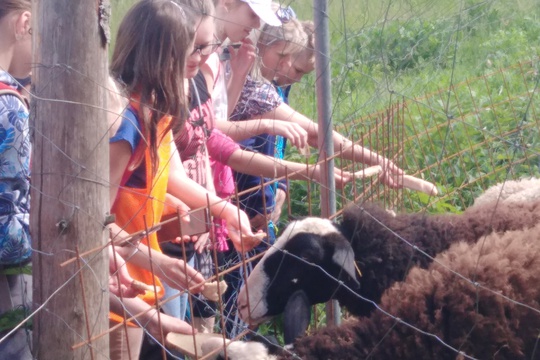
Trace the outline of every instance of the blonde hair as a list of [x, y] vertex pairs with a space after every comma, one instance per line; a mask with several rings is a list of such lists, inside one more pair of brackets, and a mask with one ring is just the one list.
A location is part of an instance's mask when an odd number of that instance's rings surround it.
[[299, 56], [304, 56], [310, 64], [315, 64], [315, 27], [313, 21], [309, 20], [301, 21], [302, 27], [307, 37], [306, 46]]
[[175, 0], [178, 4], [185, 8], [193, 13], [193, 15], [198, 16], [204, 19], [209, 16], [215, 17], [215, 3], [220, 2], [215, 0], [214, 1], [210, 0]]
[[261, 30], [257, 43], [257, 47], [261, 50], [279, 43], [282, 42], [287, 43], [281, 52], [285, 55], [294, 54], [303, 50], [307, 44], [307, 35], [303, 29], [302, 25], [297, 19], [292, 19], [280, 26], [272, 26], [265, 24]]
[[[254, 41], [258, 50], [259, 54], [263, 54], [266, 50], [279, 44], [285, 45], [280, 49], [283, 56], [298, 54], [305, 49], [308, 44], [308, 36], [304, 30], [302, 24], [297, 20], [293, 18], [284, 23], [280, 26], [273, 26], [266, 24], [260, 29]], [[262, 76], [260, 72], [260, 68], [262, 65], [261, 57], [259, 56], [253, 69], [251, 75], [258, 80], [262, 80]], [[280, 5], [276, 3], [272, 3], [273, 10], [277, 11]]]
[[[260, 51], [267, 47], [272, 46], [280, 42], [285, 42], [286, 44], [282, 52], [285, 55], [291, 55], [302, 51], [306, 46], [308, 37], [301, 24], [296, 18], [291, 18], [279, 26], [271, 26], [267, 24], [263, 25], [261, 29], [258, 37], [255, 42]], [[277, 12], [281, 7], [280, 3], [272, 2], [272, 11]]]

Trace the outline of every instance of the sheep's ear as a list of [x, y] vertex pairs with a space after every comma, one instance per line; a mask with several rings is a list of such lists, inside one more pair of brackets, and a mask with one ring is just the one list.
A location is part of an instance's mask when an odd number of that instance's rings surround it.
[[355, 259], [354, 252], [352, 248], [349, 243], [340, 242], [335, 244], [334, 253], [332, 259], [335, 263], [343, 269], [350, 277], [354, 285], [358, 287], [360, 285], [357, 279], [356, 274]]
[[292, 344], [299, 337], [305, 334], [311, 319], [311, 305], [306, 293], [302, 290], [297, 290], [289, 299], [285, 307], [283, 319], [284, 323], [284, 339], [285, 345]]

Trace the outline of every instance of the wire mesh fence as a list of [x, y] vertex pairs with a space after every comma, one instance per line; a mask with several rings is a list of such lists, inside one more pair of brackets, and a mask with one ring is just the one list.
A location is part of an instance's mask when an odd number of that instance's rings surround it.
[[[471, 205], [474, 198], [491, 186], [503, 181], [536, 176], [538, 172], [537, 145], [538, 118], [535, 99], [538, 88], [538, 58], [492, 72], [454, 85], [449, 89], [441, 89], [434, 93], [398, 103], [387, 111], [366, 116], [356, 121], [337, 127], [352, 138], [358, 138], [369, 147], [378, 149], [400, 164], [409, 173], [426, 179], [437, 184], [441, 194], [432, 198], [404, 190], [400, 206], [409, 209], [419, 209], [427, 207], [433, 211], [461, 211]], [[374, 124], [368, 129], [362, 124]], [[389, 196], [391, 191], [385, 190]]]
[[[388, 211], [426, 214], [449, 213], [459, 216], [472, 206], [475, 198], [496, 184], [524, 178], [538, 177], [540, 163], [538, 155], [540, 59], [534, 49], [538, 49], [538, 30], [532, 26], [536, 9], [519, 19], [500, 11], [501, 2], [462, 2], [454, 4], [391, 2], [379, 5], [346, 1], [333, 1], [330, 8], [333, 76], [335, 129], [354, 143], [373, 150], [393, 161], [409, 174], [435, 184], [439, 195], [428, 194], [405, 189], [390, 189], [382, 184], [377, 177], [359, 178], [336, 191], [338, 212], [333, 220], [340, 223], [346, 206], [360, 209], [367, 203], [380, 203]], [[108, 350], [94, 344], [116, 330], [130, 331], [134, 324], [146, 331], [152, 345], [141, 358], [180, 358], [177, 347], [152, 325], [148, 315], [159, 316], [155, 310], [187, 293], [196, 292], [196, 285], [171, 297], [160, 297], [159, 283], [148, 284], [148, 294], [155, 294], [155, 307], [133, 312], [123, 307], [125, 322], [113, 323], [107, 332], [95, 333], [93, 326], [95, 317], [108, 315], [88, 313], [85, 302], [74, 310], [74, 319], [59, 319], [59, 328], [53, 331], [76, 333], [73, 349], [84, 349], [84, 357], [109, 358]], [[188, 296], [188, 320], [194, 323], [195, 308], [202, 308], [215, 320], [203, 325], [220, 336], [237, 339], [250, 338], [255, 334], [273, 335], [278, 338], [279, 347], [284, 348], [284, 319], [279, 317], [258, 326], [250, 326], [239, 319], [236, 296], [223, 297], [226, 288], [218, 287], [216, 304], [197, 296]], [[406, 269], [418, 265], [420, 257], [438, 263], [466, 284], [496, 296], [492, 300], [516, 311], [511, 305], [528, 312], [531, 323], [538, 323], [538, 299], [527, 298], [525, 290], [506, 294], [495, 283], [477, 281], [484, 267], [467, 273], [424, 249], [391, 227], [391, 220], [380, 220], [399, 242], [413, 250], [404, 262]], [[280, 224], [263, 223], [264, 232], [276, 231], [279, 237], [288, 222], [307, 216], [320, 216], [320, 185], [310, 176], [303, 177], [303, 181], [292, 180], [295, 171], [269, 182], [262, 177], [260, 187], [235, 194], [229, 201], [238, 205], [237, 197], [283, 180], [288, 184], [288, 195]], [[383, 306], [374, 305], [376, 317], [381, 323], [404, 324], [420, 339], [432, 339], [455, 358], [483, 358], [466, 353], [471, 349], [465, 344], [489, 340], [466, 336], [455, 343], [438, 328], [423, 328], [404, 316], [387, 298], [397, 294], [390, 289]], [[208, 254], [212, 275], [208, 281], [226, 279], [231, 284], [240, 284], [269, 248], [279, 253], [281, 248], [263, 241], [262, 250], [252, 258], [213, 250]], [[108, 250], [106, 246], [76, 253], [48, 253], [42, 255], [65, 259], [61, 266], [68, 275], [66, 282], [92, 282], [104, 293], [98, 301], [109, 302], [109, 295], [106, 284], [96, 281], [92, 258]], [[296, 85], [291, 100], [292, 106], [313, 117], [315, 102], [312, 89], [315, 79], [311, 77]], [[48, 301], [60, 301], [65, 294], [60, 288], [30, 313], [15, 314], [1, 330], [0, 343], [7, 338], [8, 328], [15, 324], [22, 327], [38, 312], [49, 312]], [[149, 234], [168, 224], [177, 224], [179, 233], [185, 225], [176, 215], [155, 227], [147, 227], [120, 240], [125, 243], [148, 239]], [[354, 173], [367, 167], [354, 155], [348, 160], [343, 148], [333, 156], [338, 168]], [[306, 157], [293, 150], [286, 158], [308, 165], [330, 161], [319, 157], [318, 149], [312, 149], [311, 156]], [[313, 335], [323, 326], [326, 314], [321, 306], [314, 306], [308, 333]], [[388, 330], [374, 346], [366, 346], [366, 358], [387, 346], [383, 340], [402, 334]], [[300, 17], [311, 18], [311, 1], [283, 3], [295, 7]], [[535, 341], [523, 337], [529, 358], [538, 358]], [[474, 335], [476, 322], [461, 324], [456, 317], [455, 322]], [[478, 295], [473, 304], [477, 313], [483, 311], [482, 297]], [[200, 348], [189, 354], [188, 358], [205, 359]], [[80, 321], [82, 316], [83, 330], [74, 330], [69, 321]], [[359, 301], [374, 301], [360, 292], [353, 296]], [[470, 251], [480, 263], [483, 253], [476, 248]], [[482, 44], [474, 36], [492, 31]], [[156, 267], [151, 271], [162, 277], [168, 272]], [[528, 330], [533, 339], [539, 330], [532, 325]], [[499, 313], [494, 316], [496, 320], [512, 322]], [[527, 2], [518, 2], [516, 9], [527, 8]], [[117, 269], [111, 273], [112, 280], [123, 265], [117, 263]], [[185, 246], [182, 264], [189, 264]], [[193, 340], [199, 345], [206, 339], [194, 336]], [[207, 230], [212, 228], [208, 218], [204, 218]], [[84, 287], [80, 285], [81, 297], [86, 300]], [[519, 25], [507, 28], [502, 25], [512, 22]], [[509, 225], [500, 231], [518, 230]], [[405, 271], [396, 280], [407, 280]], [[323, 276], [335, 276], [324, 269]], [[335, 278], [335, 283], [342, 284], [342, 278]], [[462, 71], [467, 67], [474, 68], [471, 72]], [[31, 342], [29, 331], [23, 334]], [[173, 284], [175, 279], [161, 279]], [[528, 260], [535, 265], [534, 257]]]
[[[436, 184], [440, 194], [436, 196], [406, 189], [396, 190], [389, 189], [380, 184], [376, 177], [361, 180], [336, 191], [340, 206], [335, 220], [339, 222], [344, 206], [361, 206], [366, 202], [377, 202], [383, 204], [385, 208], [399, 212], [461, 213], [472, 205], [475, 198], [491, 187], [502, 182], [538, 176], [537, 144], [538, 120], [535, 101], [538, 93], [537, 61], [527, 61], [456, 85], [449, 91], [443, 90], [415, 99], [397, 103], [389, 109], [341, 126], [339, 130], [360, 144], [379, 151], [406, 169], [409, 173]], [[318, 194], [319, 184], [307, 178], [304, 187], [306, 193], [289, 195], [288, 213], [284, 217], [290, 220], [319, 214], [320, 208]], [[264, 251], [253, 258], [225, 259], [216, 277], [229, 279], [235, 270], [249, 268], [263, 257]], [[216, 329], [226, 327], [227, 323], [238, 324], [238, 314], [234, 312], [224, 315], [223, 310], [236, 302], [234, 297], [231, 303], [219, 303], [215, 310], [218, 319]], [[493, 84], [503, 84], [512, 77], [513, 90], [505, 91], [500, 85], [492, 96], [486, 95], [481, 102], [471, 88], [473, 82], [485, 86], [483, 93], [491, 95]], [[269, 324], [262, 326], [258, 332], [282, 336], [283, 319], [278, 318]], [[338, 151], [334, 158], [344, 170], [355, 171], [365, 167], [362, 163], [342, 160], [342, 155]], [[324, 309], [315, 306], [310, 332], [324, 325]], [[240, 338], [254, 334], [247, 325], [238, 327], [232, 338]], [[441, 102], [446, 98], [451, 98], [451, 103], [456, 103], [451, 112], [442, 110]], [[243, 277], [243, 271], [232, 276]], [[405, 244], [411, 239], [400, 238]], [[432, 260], [431, 255], [421, 254]], [[372, 125], [364, 128], [365, 122]], [[390, 313], [389, 317], [399, 320]], [[411, 258], [410, 265], [415, 264]]]

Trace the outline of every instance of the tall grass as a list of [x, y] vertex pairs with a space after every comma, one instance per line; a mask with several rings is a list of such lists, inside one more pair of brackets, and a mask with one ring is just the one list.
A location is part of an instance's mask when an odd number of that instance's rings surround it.
[[122, 19], [131, 6], [137, 1], [135, 0], [111, 0], [111, 7], [112, 11], [111, 18], [111, 31], [112, 37], [110, 47], [109, 54], [111, 57], [113, 51], [116, 38], [116, 34]]
[[[380, 110], [401, 96], [416, 97], [474, 76], [536, 56], [540, 51], [540, 7], [536, 1], [435, 1], [431, 0], [376, 2], [365, 0], [340, 0], [329, 2], [334, 121], [338, 122]], [[295, 108], [314, 117], [314, 96], [300, 89], [292, 93], [292, 103]], [[290, 2], [301, 18], [312, 18], [313, 8], [311, 0], [298, 0]], [[313, 88], [314, 77], [310, 76], [304, 82], [306, 90]]]

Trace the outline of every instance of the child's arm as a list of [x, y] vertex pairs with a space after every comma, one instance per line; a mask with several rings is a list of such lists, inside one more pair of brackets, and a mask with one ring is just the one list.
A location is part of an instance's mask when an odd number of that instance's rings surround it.
[[109, 180], [110, 186], [110, 200], [111, 208], [114, 203], [124, 172], [127, 167], [131, 157], [132, 152], [130, 144], [126, 141], [118, 141], [109, 144], [109, 148], [110, 174]]
[[292, 142], [290, 143], [300, 149], [305, 148], [308, 144], [308, 132], [301, 126], [293, 122], [270, 119], [259, 119], [255, 120], [235, 121], [216, 120], [215, 126], [234, 141], [241, 141], [261, 134], [280, 135]]
[[[335, 131], [333, 132], [334, 151], [343, 151], [343, 157], [348, 160], [356, 160], [370, 166], [379, 165], [383, 168], [383, 172], [382, 181], [387, 185], [391, 187], [403, 187], [395, 181], [392, 175], [402, 175], [404, 172], [391, 161], [383, 156], [371, 151], [368, 149], [354, 143]], [[311, 146], [318, 148], [318, 124], [296, 111], [286, 104], [282, 103], [275, 109], [265, 114], [261, 114], [261, 118], [274, 118], [274, 119], [294, 122], [298, 124], [308, 132], [308, 141]]]
[[[305, 180], [313, 178], [319, 181], [324, 174], [321, 173], [321, 167], [318, 165], [308, 165], [302, 164], [280, 159], [249, 151], [238, 149], [230, 156], [227, 165], [239, 172], [255, 176], [260, 176], [270, 178], [275, 178], [282, 177], [289, 173], [290, 179], [297, 180]], [[335, 176], [336, 186], [341, 187], [352, 180], [351, 174], [347, 172], [343, 172], [339, 169], [335, 169]]]
[[[307, 166], [303, 164], [275, 158], [275, 157], [241, 149], [234, 141], [217, 129], [214, 129], [208, 140], [207, 145], [210, 157], [217, 161], [227, 165], [239, 172], [255, 176], [260, 176], [268, 178], [275, 178], [290, 175], [290, 179], [294, 179], [305, 180], [309, 178], [321, 179], [320, 166], [312, 165]], [[351, 174], [336, 168], [335, 177], [337, 186], [341, 186], [352, 179]]]
[[121, 315], [126, 310], [129, 315], [141, 315], [137, 317], [137, 322], [141, 323], [148, 332], [157, 339], [161, 339], [161, 330], [163, 331], [163, 335], [167, 335], [170, 332], [189, 334], [197, 333], [189, 324], [177, 318], [172, 317], [162, 313], [159, 314], [160, 317], [158, 322], [158, 310], [145, 302], [139, 298], [124, 298], [121, 300], [116, 296], [110, 293], [110, 310]]
[[[212, 215], [226, 220], [229, 231], [229, 235], [235, 246], [240, 251], [247, 251], [257, 245], [247, 215], [232, 204], [220, 198], [189, 178], [185, 173], [177, 151], [173, 151], [173, 155], [171, 159], [168, 186], [168, 192], [182, 201], [192, 209], [196, 209], [209, 206], [209, 209]], [[242, 245], [242, 238], [252, 239], [253, 242], [244, 241]], [[176, 146], [172, 144], [173, 149], [176, 150]]]
[[[119, 256], [134, 265], [150, 271], [153, 268], [155, 276], [168, 284], [172, 287], [179, 289], [184, 289], [199, 284], [201, 285], [194, 292], [202, 291], [204, 278], [201, 274], [191, 267], [185, 264], [183, 260], [172, 258], [160, 252], [152, 250], [147, 246], [139, 242], [133, 245], [127, 244], [123, 246], [115, 246], [115, 250]], [[129, 234], [123, 230], [116, 224], [109, 225], [114, 238], [118, 239], [127, 237]], [[153, 267], [150, 260], [149, 251], [153, 251], [151, 255]]]

